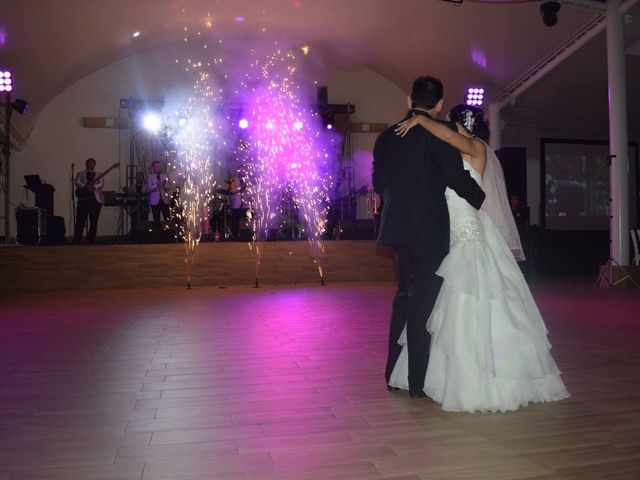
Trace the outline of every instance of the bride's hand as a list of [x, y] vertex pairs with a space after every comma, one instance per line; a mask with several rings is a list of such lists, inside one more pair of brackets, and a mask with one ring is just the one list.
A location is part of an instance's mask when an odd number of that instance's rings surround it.
[[397, 128], [395, 129], [395, 133], [403, 138], [409, 130], [418, 125], [418, 121], [414, 116], [397, 124]]

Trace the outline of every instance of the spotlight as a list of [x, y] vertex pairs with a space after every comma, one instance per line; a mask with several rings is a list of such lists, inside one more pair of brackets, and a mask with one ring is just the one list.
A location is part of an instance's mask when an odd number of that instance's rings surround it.
[[0, 70], [0, 92], [8, 92], [12, 91], [13, 88], [12, 84], [11, 73], [10, 71], [6, 71]]
[[142, 118], [142, 124], [144, 128], [151, 132], [156, 133], [161, 127], [161, 122], [160, 118], [157, 114], [153, 113], [145, 113]]
[[29, 106], [28, 102], [22, 99], [17, 99], [11, 103], [11, 107], [17, 112], [22, 115], [26, 114], [28, 110]]
[[483, 88], [471, 87], [467, 91], [466, 105], [476, 106], [480, 106], [483, 104], [484, 90]]
[[561, 8], [561, 4], [556, 1], [548, 1], [541, 4], [540, 7], [540, 13], [543, 18], [543, 22], [545, 26], [550, 27], [555, 26], [558, 20], [557, 14]]
[[243, 118], [243, 119], [240, 120], [238, 124], [239, 128], [244, 129], [248, 128], [249, 125], [248, 120]]
[[335, 121], [334, 114], [331, 112], [327, 112], [323, 114], [322, 115], [323, 124], [327, 130], [332, 130], [334, 126], [334, 119]]
[[294, 129], [299, 130], [301, 130], [303, 126], [303, 123], [300, 121], [296, 121], [294, 124]]

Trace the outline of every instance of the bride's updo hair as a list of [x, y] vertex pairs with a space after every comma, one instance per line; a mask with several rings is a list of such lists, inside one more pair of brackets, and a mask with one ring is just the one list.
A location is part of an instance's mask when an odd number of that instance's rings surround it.
[[489, 139], [490, 131], [484, 119], [484, 113], [482, 109], [477, 107], [464, 104], [460, 104], [450, 109], [449, 116], [451, 121], [461, 124], [465, 130], [473, 136], [485, 141]]

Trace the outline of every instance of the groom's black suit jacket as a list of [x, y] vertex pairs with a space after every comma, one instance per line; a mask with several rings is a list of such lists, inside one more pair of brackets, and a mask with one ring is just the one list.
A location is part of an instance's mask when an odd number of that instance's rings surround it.
[[[449, 216], [444, 191], [448, 186], [478, 210], [486, 195], [465, 169], [459, 152], [420, 126], [413, 127], [403, 138], [395, 133], [396, 125], [392, 125], [378, 136], [374, 149], [373, 182], [375, 191], [381, 195], [384, 202], [381, 217], [378, 241], [382, 245], [427, 247], [449, 251]], [[444, 121], [450, 128], [455, 129], [455, 124]], [[428, 114], [418, 111], [412, 111], [417, 114]]]

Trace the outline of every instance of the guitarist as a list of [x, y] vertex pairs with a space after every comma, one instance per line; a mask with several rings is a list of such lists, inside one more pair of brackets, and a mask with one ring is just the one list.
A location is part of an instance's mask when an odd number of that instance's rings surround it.
[[75, 179], [76, 193], [78, 200], [77, 204], [74, 243], [80, 243], [88, 216], [89, 222], [89, 228], [86, 239], [88, 243], [93, 243], [96, 237], [98, 220], [104, 200], [102, 189], [104, 185], [104, 181], [101, 175], [95, 171], [96, 163], [96, 159], [90, 158], [85, 161], [86, 170], [78, 173]]

